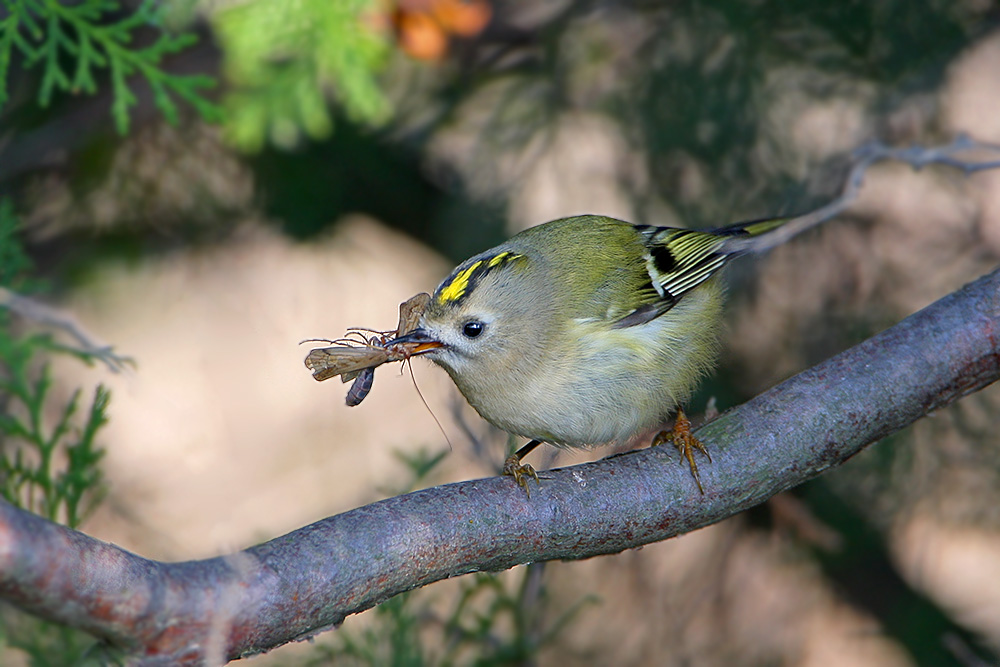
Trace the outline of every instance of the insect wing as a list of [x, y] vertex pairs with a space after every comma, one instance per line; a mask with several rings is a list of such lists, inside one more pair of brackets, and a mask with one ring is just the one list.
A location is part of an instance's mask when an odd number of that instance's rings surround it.
[[389, 354], [384, 348], [364, 346], [358, 347], [334, 346], [325, 348], [317, 348], [310, 351], [305, 359], [305, 366], [313, 372], [313, 377], [319, 382], [341, 374], [354, 372], [380, 365], [389, 360]]
[[399, 320], [396, 333], [396, 337], [400, 337], [407, 334], [416, 329], [419, 320], [430, 300], [430, 295], [426, 293], [420, 293], [400, 304], [399, 311]]
[[340, 376], [343, 383], [349, 382], [355, 379], [362, 373], [364, 369], [360, 370], [347, 373], [344, 373]]

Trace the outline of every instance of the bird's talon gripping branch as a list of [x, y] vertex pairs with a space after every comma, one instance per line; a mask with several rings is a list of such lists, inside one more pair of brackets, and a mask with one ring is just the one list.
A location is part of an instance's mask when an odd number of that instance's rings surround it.
[[682, 462], [685, 458], [689, 465], [700, 492], [704, 495], [704, 490], [701, 482], [697, 464], [694, 458], [694, 450], [701, 451], [711, 464], [711, 457], [705, 445], [692, 434], [690, 421], [681, 409], [678, 410], [672, 431], [661, 431], [654, 438], [651, 446], [657, 446], [668, 441], [672, 442], [674, 446], [682, 456]]
[[516, 483], [523, 488], [530, 498], [530, 490], [528, 484], [528, 479], [533, 479], [540, 485], [539, 477], [533, 467], [529, 464], [522, 464], [517, 452], [507, 458], [503, 467], [503, 475], [513, 477]]
[[505, 461], [502, 472], [503, 476], [509, 476], [513, 477], [516, 483], [524, 489], [530, 499], [530, 491], [528, 485], [528, 479], [534, 479], [540, 486], [540, 480], [538, 475], [532, 466], [528, 464], [521, 464], [522, 459], [542, 443], [538, 439], [533, 439], [509, 456]]

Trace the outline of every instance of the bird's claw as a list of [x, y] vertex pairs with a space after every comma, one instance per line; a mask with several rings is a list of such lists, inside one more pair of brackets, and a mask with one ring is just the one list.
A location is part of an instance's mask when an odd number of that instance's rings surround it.
[[690, 421], [686, 416], [683, 411], [679, 409], [676, 417], [674, 426], [672, 430], [659, 432], [654, 438], [651, 446], [657, 446], [663, 443], [670, 441], [682, 456], [682, 461], [686, 459], [700, 492], [704, 494], [697, 463], [694, 458], [694, 450], [698, 450], [711, 462], [711, 457], [705, 445], [692, 434]]
[[508, 457], [504, 464], [502, 474], [513, 477], [515, 482], [524, 489], [530, 499], [530, 490], [528, 484], [528, 479], [533, 479], [540, 485], [540, 481], [538, 475], [534, 469], [530, 464], [522, 464], [516, 453]]

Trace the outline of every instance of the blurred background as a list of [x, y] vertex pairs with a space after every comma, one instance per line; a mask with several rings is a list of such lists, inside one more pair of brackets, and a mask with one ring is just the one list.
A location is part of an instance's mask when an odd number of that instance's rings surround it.
[[[39, 414], [56, 424], [79, 388], [82, 414], [99, 384], [111, 390], [80, 529], [153, 559], [185, 560], [227, 553], [410, 488], [496, 474], [508, 442], [469, 410], [443, 373], [423, 362], [412, 365], [427, 411], [406, 371], [384, 366], [363, 405], [347, 409], [340, 382], [315, 383], [303, 365], [306, 337], [336, 338], [349, 326], [392, 329], [400, 301], [433, 288], [454, 264], [526, 227], [570, 214], [597, 213], [649, 224], [702, 227], [810, 210], [838, 194], [851, 151], [867, 142], [945, 144], [961, 133], [1000, 143], [1000, 9], [987, 0], [569, 2], [562, 0], [180, 0], [159, 4], [9, 0], [0, 9], [0, 277], [10, 286], [73, 315], [81, 328], [135, 362], [119, 373], [63, 355], [18, 365], [6, 343], [0, 353], [5, 379], [52, 369], [45, 406], [31, 408], [5, 383], [2, 404], [9, 415]], [[257, 664], [988, 665], [1000, 657], [1000, 393], [994, 386], [930, 416], [818, 479], [749, 512], [693, 534], [615, 556], [525, 567], [494, 577], [471, 576], [429, 587], [352, 618], [335, 632], [252, 659]], [[873, 168], [852, 211], [762, 257], [740, 259], [728, 272], [730, 299], [725, 359], [688, 407], [697, 416], [713, 399], [722, 411], [893, 324], [995, 267], [1000, 257], [1000, 171], [975, 174], [886, 163]], [[85, 656], [89, 640], [4, 611], [2, 664], [62, 664], [66, 655]], [[531, 462], [542, 468], [599, 458], [610, 450], [561, 455], [549, 448]], [[5, 342], [45, 328], [11, 315], [2, 321]], [[32, 457], [31, 447], [6, 429], [3, 457]], [[14, 468], [4, 465], [4, 493], [23, 500], [32, 488], [10, 484]], [[54, 465], [78, 465], [63, 452]]]

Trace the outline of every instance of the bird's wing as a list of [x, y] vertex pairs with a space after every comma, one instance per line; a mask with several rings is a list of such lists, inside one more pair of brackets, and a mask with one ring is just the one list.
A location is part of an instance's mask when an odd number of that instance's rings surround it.
[[726, 227], [705, 231], [653, 226], [637, 226], [646, 247], [646, 268], [657, 297], [651, 299], [617, 321], [616, 327], [632, 326], [646, 322], [665, 313], [677, 303], [681, 297], [711, 277], [737, 254], [727, 249], [727, 239], [737, 236], [754, 236], [765, 233], [781, 225], [788, 218], [772, 218], [740, 223]]

